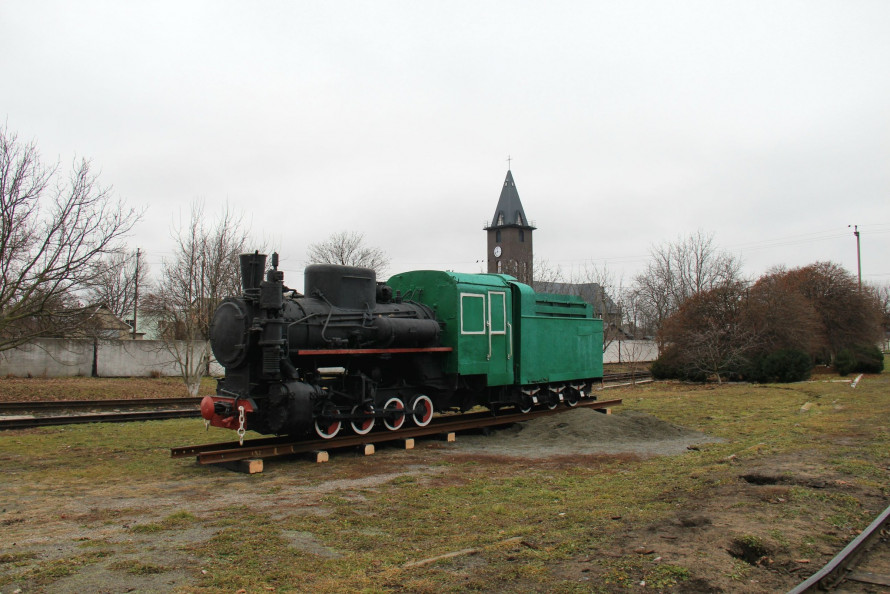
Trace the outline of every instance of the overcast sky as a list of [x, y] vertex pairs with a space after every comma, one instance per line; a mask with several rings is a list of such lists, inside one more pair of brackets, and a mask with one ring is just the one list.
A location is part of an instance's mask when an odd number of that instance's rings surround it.
[[289, 286], [301, 287], [307, 247], [340, 230], [358, 231], [392, 258], [390, 273], [423, 268], [481, 272], [487, 255], [484, 225], [493, 214], [511, 155], [513, 175], [528, 218], [535, 224], [534, 255], [567, 272], [603, 263], [626, 283], [645, 266], [650, 247], [702, 230], [723, 248], [743, 258], [745, 273], [756, 277], [773, 265], [798, 266], [829, 259], [856, 273], [855, 223], [861, 231], [863, 280], [890, 283], [890, 1], [721, 1], [372, 2], [160, 2], [0, 0], [0, 119], [22, 139], [36, 142], [45, 160], [69, 165], [75, 157], [88, 157], [119, 196], [147, 212], [128, 241], [146, 252], [154, 274], [173, 253], [172, 229], [198, 198], [212, 216], [226, 206], [245, 215], [256, 237], [279, 251]]

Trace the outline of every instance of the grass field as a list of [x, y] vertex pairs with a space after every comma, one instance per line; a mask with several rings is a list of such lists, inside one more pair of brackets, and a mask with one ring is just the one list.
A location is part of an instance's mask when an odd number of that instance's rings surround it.
[[[62, 378], [11, 378], [0, 378], [0, 401], [87, 400], [180, 397], [188, 397], [187, 389], [182, 379], [170, 377], [162, 378], [88, 378], [84, 377]], [[214, 394], [216, 387], [216, 381], [209, 377], [202, 379], [199, 395]]]
[[642, 458], [631, 454], [570, 456], [540, 459], [488, 455], [460, 450], [460, 443], [420, 442], [416, 450], [383, 449], [369, 458], [350, 452], [334, 453], [330, 463], [318, 465], [301, 458], [268, 460], [263, 474], [247, 475], [169, 458], [169, 447], [232, 439], [232, 432], [213, 429], [207, 434], [198, 420], [44, 428], [0, 433], [0, 458], [5, 474], [0, 486], [0, 592], [167, 591], [202, 592], [261, 592], [622, 591], [629, 588], [685, 592], [705, 591], [785, 592], [828, 560], [886, 506], [890, 487], [890, 374], [864, 377], [855, 389], [835, 376], [793, 385], [693, 385], [658, 383], [609, 391], [604, 397], [624, 397], [621, 411], [640, 411], [723, 440], [677, 455]]

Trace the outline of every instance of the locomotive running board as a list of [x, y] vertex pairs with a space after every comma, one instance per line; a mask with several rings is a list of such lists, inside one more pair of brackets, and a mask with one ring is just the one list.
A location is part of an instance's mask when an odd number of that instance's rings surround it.
[[[171, 448], [171, 458], [178, 458], [196, 455], [199, 464], [213, 464], [255, 458], [262, 459], [321, 450], [328, 450], [353, 447], [369, 444], [395, 441], [419, 437], [515, 423], [569, 411], [573, 408], [558, 407], [553, 409], [544, 408], [525, 413], [514, 413], [496, 416], [489, 412], [465, 414], [456, 417], [440, 416], [424, 427], [413, 427], [396, 431], [380, 431], [362, 435], [346, 435], [327, 440], [321, 439], [294, 441], [290, 437], [247, 440], [242, 447], [233, 442]], [[575, 408], [603, 409], [622, 404], [622, 399], [607, 400], [582, 400]]]

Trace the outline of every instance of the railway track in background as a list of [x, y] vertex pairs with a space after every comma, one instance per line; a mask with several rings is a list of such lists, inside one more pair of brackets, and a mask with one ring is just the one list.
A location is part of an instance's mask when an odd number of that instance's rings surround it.
[[[20, 429], [47, 426], [104, 422], [127, 422], [181, 418], [200, 418], [200, 398], [185, 397], [178, 398], [122, 399], [94, 400], [65, 400], [0, 402], [0, 430]], [[76, 414], [67, 414], [73, 411], [83, 411]]]
[[[201, 398], [182, 397], [177, 398], [121, 399], [89, 400], [57, 400], [0, 402], [0, 430], [19, 429], [47, 426], [101, 422], [128, 422], [200, 417], [199, 409]], [[626, 384], [630, 382], [644, 382], [651, 381], [651, 375], [647, 372], [624, 372], [603, 375], [603, 387]], [[78, 414], [66, 414], [76, 410]]]
[[89, 400], [55, 400], [33, 401], [20, 401], [0, 402], [0, 413], [35, 411], [84, 410], [116, 409], [121, 408], [163, 406], [188, 406], [192, 405], [200, 406], [201, 397], [183, 397], [181, 398], [117, 399]]
[[890, 507], [888, 507], [855, 539], [819, 571], [788, 593], [797, 594], [838, 589], [842, 587], [844, 592], [868, 592], [885, 591], [890, 585]]

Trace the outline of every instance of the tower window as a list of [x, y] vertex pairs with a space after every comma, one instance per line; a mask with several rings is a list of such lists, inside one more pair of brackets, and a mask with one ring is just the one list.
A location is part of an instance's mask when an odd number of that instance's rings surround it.
[[524, 242], [524, 231], [525, 230], [521, 229], [519, 231], [519, 240], [520, 242]]
[[497, 261], [497, 273], [502, 275], [503, 271], [502, 261], [498, 260], [500, 261]]
[[521, 214], [518, 210], [516, 213], [516, 224], [518, 225], [522, 225], [523, 223]]
[[504, 216], [502, 212], [498, 214], [497, 221], [496, 225], [500, 226], [504, 224]]
[[501, 238], [501, 230], [497, 229], [499, 230], [496, 230], [496, 242], [500, 243], [502, 239]]

